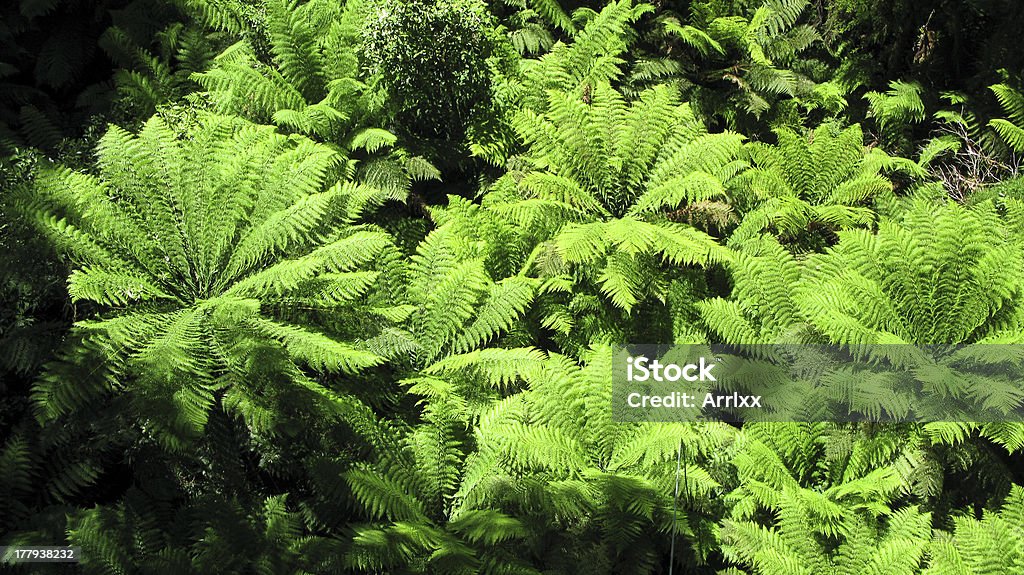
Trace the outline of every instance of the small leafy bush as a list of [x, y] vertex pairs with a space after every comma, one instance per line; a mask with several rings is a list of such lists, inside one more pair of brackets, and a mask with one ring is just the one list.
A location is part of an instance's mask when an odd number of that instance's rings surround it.
[[491, 98], [491, 85], [488, 59], [499, 53], [502, 37], [495, 32], [494, 23], [483, 2], [476, 0], [406, 0], [399, 2], [381, 2], [372, 7], [366, 23], [363, 56], [370, 72], [388, 92], [398, 123], [404, 131], [426, 137], [459, 137], [474, 114], [485, 107]]

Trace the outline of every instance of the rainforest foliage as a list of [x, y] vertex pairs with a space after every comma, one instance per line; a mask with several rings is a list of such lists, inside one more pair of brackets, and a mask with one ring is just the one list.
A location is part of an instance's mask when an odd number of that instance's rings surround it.
[[960, 344], [1024, 342], [1024, 56], [1018, 40], [1024, 4], [1000, 0], [500, 0], [15, 0], [0, 11], [0, 545], [71, 545], [81, 547], [81, 565], [23, 564], [21, 572], [151, 573], [712, 574], [731, 575], [984, 574], [1024, 572], [1024, 427], [1005, 423], [619, 423], [611, 417], [611, 346], [636, 343]]

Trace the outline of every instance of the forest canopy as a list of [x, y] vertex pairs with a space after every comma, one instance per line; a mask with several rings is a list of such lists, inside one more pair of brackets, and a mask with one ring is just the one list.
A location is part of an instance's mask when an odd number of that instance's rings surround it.
[[[0, 9], [0, 545], [8, 549], [53, 546], [75, 549], [75, 563], [8, 563], [14, 573], [182, 573], [679, 574], [756, 575], [892, 574], [955, 575], [1024, 572], [1024, 423], [963, 421], [623, 421], [613, 416], [613, 356], [626, 344], [762, 346], [804, 344], [856, 351], [879, 345], [1006, 347], [1024, 343], [1024, 58], [1018, 42], [1024, 3], [999, 0], [204, 0], [13, 0]], [[1008, 412], [1024, 408], [1024, 392], [980, 376], [963, 379], [946, 362], [923, 374]], [[867, 390], [853, 373], [831, 382], [842, 394]]]

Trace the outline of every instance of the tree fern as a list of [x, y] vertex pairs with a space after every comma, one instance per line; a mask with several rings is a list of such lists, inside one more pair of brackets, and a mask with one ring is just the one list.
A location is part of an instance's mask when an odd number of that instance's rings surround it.
[[755, 168], [740, 175], [736, 184], [748, 190], [742, 201], [749, 207], [741, 224], [733, 231], [730, 242], [740, 243], [764, 230], [772, 229], [782, 237], [794, 237], [799, 234], [807, 235], [808, 229], [819, 226], [829, 229], [840, 229], [870, 224], [875, 218], [869, 204], [873, 198], [886, 196], [892, 189], [892, 185], [885, 175], [886, 171], [915, 168], [877, 151], [868, 152], [863, 146], [860, 126], [852, 126], [841, 130], [826, 124], [802, 136], [786, 128], [777, 129], [778, 146], [752, 144], [747, 148]]
[[951, 343], [978, 341], [1013, 341], [1018, 331], [1015, 298], [1019, 272], [1013, 264], [1018, 246], [1007, 235], [990, 206], [969, 210], [950, 204], [934, 206], [921, 201], [913, 205], [901, 222], [882, 222], [877, 236], [861, 230], [840, 233], [840, 243], [826, 255], [817, 256], [809, 264], [815, 270], [797, 296], [811, 323], [840, 343], [858, 345], [868, 342]]
[[555, 90], [566, 93], [571, 98], [585, 98], [595, 87], [609, 82], [621, 76], [622, 55], [633, 40], [628, 27], [651, 9], [647, 4], [634, 5], [632, 0], [609, 2], [599, 13], [581, 7], [577, 19], [586, 23], [568, 38], [553, 44], [548, 52], [535, 59], [526, 59], [502, 68], [493, 80], [494, 120], [469, 129], [468, 140], [473, 154], [496, 166], [504, 165], [519, 147], [515, 126], [518, 114], [524, 109], [541, 114], [548, 106], [548, 91]]
[[[759, 573], [917, 573], [922, 563], [930, 532], [930, 516], [916, 507], [891, 508], [902, 492], [909, 489], [910, 477], [901, 472], [901, 462], [914, 457], [920, 445], [898, 431], [882, 431], [875, 438], [853, 434], [845, 448], [842, 429], [828, 429], [827, 424], [772, 424], [748, 424], [738, 442], [734, 459], [740, 481], [739, 487], [728, 496], [732, 504], [732, 517], [723, 522], [720, 533], [726, 558]], [[766, 525], [758, 520], [760, 509], [768, 509], [774, 518]]]
[[792, 254], [772, 238], [761, 238], [746, 244], [728, 265], [733, 282], [732, 299], [717, 298], [699, 303], [699, 307], [704, 320], [716, 336], [725, 342], [734, 344], [781, 343], [798, 336], [801, 325], [801, 317], [793, 295], [793, 290], [801, 276], [802, 267]]
[[[357, 188], [343, 183], [322, 191], [341, 159], [334, 151], [300, 138], [287, 138], [266, 129], [218, 117], [202, 117], [182, 140], [161, 117], [151, 119], [137, 136], [113, 127], [100, 143], [98, 177], [50, 167], [38, 180], [36, 200], [26, 207], [56, 244], [64, 248], [76, 266], [69, 279], [69, 292], [76, 301], [96, 303], [96, 316], [80, 322], [77, 329], [95, 339], [115, 363], [112, 375], [133, 378], [132, 395], [141, 409], [170, 433], [159, 435], [171, 444], [201, 429], [218, 396], [233, 398], [233, 404], [260, 403], [246, 383], [248, 349], [279, 349], [289, 361], [281, 372], [302, 390], [317, 390], [293, 362], [319, 370], [354, 373], [383, 361], [378, 355], [289, 322], [299, 312], [338, 312], [371, 294], [371, 282], [349, 283], [347, 298], [319, 298], [317, 289], [375, 261], [392, 243], [380, 230], [345, 227], [345, 203]], [[55, 389], [37, 396], [43, 413], [62, 413], [50, 407]]]
[[[459, 362], [472, 361], [465, 357], [455, 362], [440, 362], [425, 371], [445, 378], [423, 375], [406, 380], [410, 393], [422, 398], [423, 411], [422, 420], [415, 428], [408, 429], [398, 448], [377, 453], [373, 461], [348, 472], [345, 476], [360, 507], [365, 510], [371, 522], [357, 527], [352, 548], [347, 557], [348, 564], [356, 570], [369, 571], [382, 569], [455, 573], [469, 569], [484, 572], [513, 568], [525, 572], [533, 572], [520, 560], [522, 541], [528, 533], [522, 521], [492, 507], [457, 512], [453, 507], [455, 494], [460, 484], [468, 444], [465, 429], [488, 394], [473, 393], [471, 380], [464, 381], [455, 369]], [[506, 356], [505, 350], [485, 349], [477, 352], [481, 357]], [[513, 356], [504, 360], [518, 366], [518, 356], [511, 350]]]
[[890, 82], [888, 91], [883, 92], [869, 91], [864, 95], [869, 104], [870, 115], [878, 125], [880, 141], [890, 150], [897, 152], [906, 149], [909, 138], [909, 128], [925, 119], [925, 106], [921, 98], [922, 87], [916, 83], [895, 80]]
[[630, 37], [627, 31], [628, 25], [650, 10], [647, 4], [636, 5], [630, 0], [620, 0], [607, 5], [573, 36], [572, 42], [559, 42], [546, 54], [526, 68], [523, 88], [528, 98], [527, 107], [534, 109], [543, 109], [545, 92], [549, 90], [559, 90], [581, 95], [585, 89], [592, 89], [621, 75], [620, 64], [624, 63], [620, 56], [629, 46]]
[[146, 118], [167, 102], [179, 101], [187, 94], [198, 87], [189, 79], [192, 74], [203, 71], [209, 66], [217, 48], [223, 41], [219, 34], [206, 32], [199, 27], [176, 22], [155, 34], [151, 45], [137, 38], [137, 33], [115, 26], [108, 28], [98, 40], [105, 53], [121, 68], [114, 75], [114, 83], [119, 96], [117, 107], [119, 112]]
[[[678, 81], [696, 109], [707, 118], [722, 118], [731, 129], [762, 125], [759, 120], [765, 119], [772, 125], [793, 122], [798, 104], [807, 110], [823, 109], [834, 113], [844, 106], [846, 89], [830, 78], [820, 77], [814, 68], [817, 61], [808, 50], [821, 40], [817, 29], [804, 21], [809, 3], [803, 0], [755, 2], [755, 10], [739, 13], [708, 3], [694, 5], [687, 13], [674, 13], [666, 10], [657, 18], [658, 26], [652, 35], [670, 48], [668, 56], [659, 54], [631, 70], [630, 81], [639, 86], [670, 80]], [[664, 69], [652, 74], [652, 64]]]
[[[561, 541], [559, 550], [549, 561], [569, 572], [574, 557], [600, 557], [593, 567], [603, 572], [650, 572], [659, 550], [646, 539], [651, 529], [699, 533], [704, 527], [701, 517], [706, 501], [720, 486], [701, 463], [729, 437], [729, 429], [712, 425], [700, 429], [680, 424], [626, 424], [613, 421], [608, 407], [611, 399], [611, 349], [600, 345], [587, 355], [585, 366], [565, 356], [553, 355], [524, 373], [528, 388], [497, 403], [481, 414], [475, 433], [478, 451], [467, 459], [456, 501], [458, 514], [489, 505], [512, 508], [530, 518], [529, 523], [541, 529], [541, 537]], [[681, 442], [687, 446], [686, 483], [682, 488], [686, 502], [680, 502], [680, 517], [671, 514], [676, 457]], [[563, 538], [564, 525], [581, 533], [570, 540]]]
[[526, 169], [509, 173], [497, 182], [487, 207], [508, 214], [525, 227], [524, 239], [534, 246], [527, 273], [550, 277], [573, 273], [583, 283], [593, 285], [617, 307], [628, 312], [649, 296], [660, 298], [664, 283], [656, 269], [658, 260], [673, 266], [686, 265], [706, 266], [728, 259], [728, 255], [708, 234], [670, 219], [681, 209], [690, 205], [696, 213], [726, 199], [725, 186], [743, 167], [735, 161], [743, 142], [737, 134], [708, 134], [671, 87], [652, 88], [631, 104], [608, 85], [599, 85], [592, 90], [589, 103], [562, 92], [550, 92], [548, 110], [542, 115], [525, 109], [517, 119], [515, 127], [530, 148], [522, 157]]
[[929, 564], [923, 572], [928, 575], [938, 575], [969, 572], [995, 572], [1008, 569], [1019, 569], [1024, 562], [1021, 545], [1021, 526], [1024, 522], [1024, 491], [1016, 484], [998, 510], [986, 510], [981, 518], [962, 516], [954, 519], [955, 530], [952, 534], [939, 532], [928, 546]]
[[266, 5], [266, 29], [270, 61], [261, 58], [260, 47], [251, 40], [243, 40], [224, 50], [215, 60], [213, 68], [192, 77], [206, 91], [192, 96], [196, 100], [209, 99], [215, 112], [241, 116], [260, 123], [273, 123], [286, 131], [303, 134], [339, 147], [346, 152], [366, 157], [359, 169], [360, 178], [386, 193], [378, 202], [388, 199], [403, 200], [412, 182], [439, 178], [440, 174], [424, 160], [395, 148], [396, 136], [376, 125], [383, 117], [372, 113], [374, 95], [361, 80], [358, 43], [363, 9], [358, 2], [347, 6], [318, 0], [304, 3], [286, 0], [272, 0]]
[[989, 126], [994, 129], [1009, 148], [1017, 153], [1024, 153], [1024, 113], [1024, 94], [1005, 82], [990, 86], [990, 90], [994, 93], [1006, 117], [993, 119], [989, 121]]

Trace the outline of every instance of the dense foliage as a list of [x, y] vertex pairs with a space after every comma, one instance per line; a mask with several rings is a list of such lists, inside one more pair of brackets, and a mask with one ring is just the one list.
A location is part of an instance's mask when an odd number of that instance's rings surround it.
[[[625, 423], [611, 418], [611, 349], [622, 343], [819, 343], [857, 348], [874, 343], [1024, 343], [1024, 64], [1016, 39], [1022, 5], [994, 0], [617, 0], [586, 4], [569, 0], [171, 0], [133, 1], [19, 0], [0, 11], [0, 544], [81, 546], [81, 565], [22, 564], [21, 573], [705, 573], [762, 575], [1015, 573], [1024, 569], [1024, 426], [1007, 423]], [[1020, 395], [976, 381], [960, 389], [1003, 410], [1020, 405]]]

